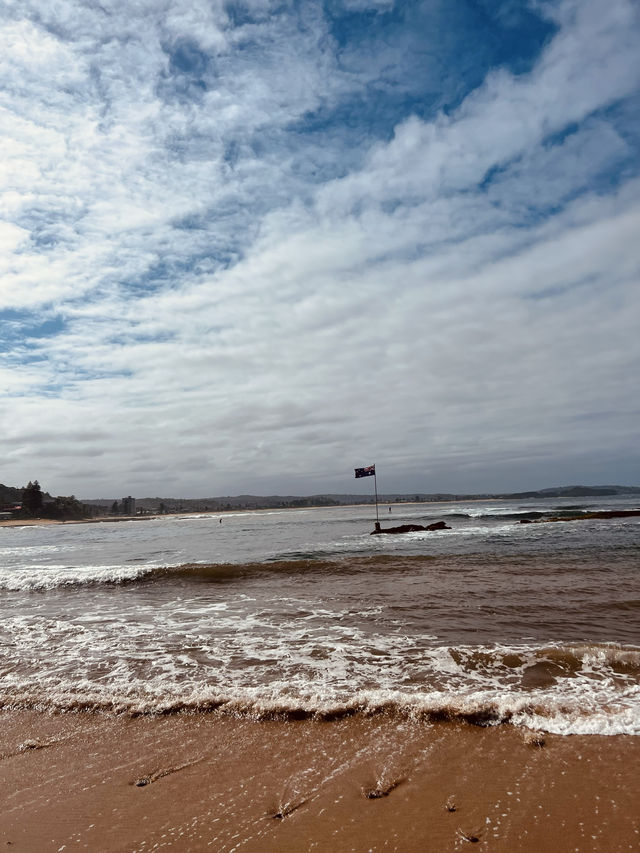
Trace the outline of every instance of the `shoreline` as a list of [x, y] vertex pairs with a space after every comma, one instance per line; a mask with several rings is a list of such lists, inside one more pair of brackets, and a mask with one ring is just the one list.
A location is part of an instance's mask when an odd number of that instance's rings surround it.
[[[0, 527], [18, 527], [126, 522], [131, 521], [145, 521], [172, 518], [185, 518], [201, 516], [208, 516], [221, 519], [226, 516], [241, 514], [252, 514], [264, 512], [297, 512], [317, 509], [321, 510], [347, 508], [368, 508], [371, 504], [346, 504], [338, 507], [315, 506], [311, 507], [285, 507], [242, 509], [215, 511], [196, 510], [179, 513], [150, 514], [131, 516], [102, 516], [83, 519], [74, 519], [64, 520], [43, 518], [13, 519], [0, 520]], [[632, 510], [598, 510], [574, 516], [544, 518], [540, 519], [523, 519], [513, 524], [538, 524], [590, 520], [604, 520], [640, 516], [640, 509]], [[467, 501], [434, 501], [427, 503], [435, 505], [445, 503], [467, 503]], [[394, 506], [411, 506], [420, 504], [407, 502], [402, 504], [390, 504]]]
[[260, 722], [210, 713], [131, 718], [84, 713], [55, 714], [33, 711], [1, 711], [0, 716], [0, 845], [17, 853], [86, 849], [110, 853], [172, 849], [191, 853], [243, 851], [247, 853], [300, 853], [304, 851], [442, 853], [466, 850], [469, 843], [492, 853], [557, 853], [560, 838], [563, 850], [617, 853], [635, 848], [640, 838], [636, 811], [640, 782], [635, 770], [640, 762], [640, 737], [538, 735], [508, 725], [483, 728], [459, 722], [428, 723], [403, 721], [387, 717], [352, 717], [336, 721]]
[[[98, 516], [89, 518], [64, 520], [41, 518], [0, 520], [0, 527], [9, 527], [76, 524], [107, 523], [114, 523], [128, 521], [141, 521], [171, 518], [185, 518], [197, 516], [208, 516], [219, 518], [241, 514], [252, 514], [264, 512], [270, 513], [277, 512], [296, 512], [312, 510], [331, 510], [347, 508], [373, 508], [374, 504], [343, 504], [334, 506], [276, 507], [246, 508], [240, 508], [228, 510], [194, 510], [177, 513], [158, 513], [130, 516]], [[422, 502], [404, 502], [400, 504], [390, 504], [395, 507], [422, 505]], [[428, 504], [466, 503], [467, 501], [429, 501]], [[482, 499], [473, 499], [467, 502], [484, 502]]]
[[[142, 515], [140, 516], [127, 516], [115, 517], [105, 516], [82, 519], [70, 519], [66, 520], [42, 518], [0, 520], [0, 527], [16, 527], [39, 526], [85, 524], [100, 523], [113, 523], [129, 521], [141, 521], [167, 517], [166, 515]], [[193, 513], [186, 514], [172, 514], [173, 516], [192, 515]]]

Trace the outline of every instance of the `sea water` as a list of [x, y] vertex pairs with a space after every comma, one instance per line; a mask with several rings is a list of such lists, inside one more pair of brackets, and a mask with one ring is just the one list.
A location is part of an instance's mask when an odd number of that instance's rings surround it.
[[371, 506], [199, 514], [130, 521], [0, 528], [0, 707], [128, 713], [210, 710], [260, 717], [321, 717], [384, 713], [439, 719], [463, 718], [482, 725], [514, 724], [561, 733], [640, 734], [640, 517], [544, 522], [545, 518], [577, 515], [599, 509], [635, 509], [637, 498], [613, 498], [402, 504], [379, 507], [382, 526], [445, 520], [451, 530], [371, 537], [375, 512]]

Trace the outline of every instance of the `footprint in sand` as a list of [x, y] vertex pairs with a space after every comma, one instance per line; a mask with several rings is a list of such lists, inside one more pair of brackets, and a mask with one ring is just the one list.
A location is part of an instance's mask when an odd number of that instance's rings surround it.
[[138, 787], [144, 787], [157, 781], [162, 778], [182, 770], [200, 763], [204, 759], [197, 759], [178, 766], [161, 769], [150, 774], [144, 775], [135, 780], [132, 784]]
[[295, 803], [287, 803], [281, 806], [277, 811], [268, 813], [268, 816], [273, 819], [282, 820], [290, 815], [305, 804], [308, 800], [303, 800]]

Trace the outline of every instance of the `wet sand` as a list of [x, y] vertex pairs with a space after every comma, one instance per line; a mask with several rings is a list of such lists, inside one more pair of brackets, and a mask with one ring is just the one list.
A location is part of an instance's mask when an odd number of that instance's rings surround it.
[[413, 722], [390, 717], [349, 717], [329, 722], [301, 721], [255, 721], [214, 714], [126, 718], [83, 713], [47, 714], [31, 711], [0, 711], [0, 849], [24, 853], [85, 850], [107, 853], [161, 850], [270, 853], [398, 851], [404, 853], [442, 853], [475, 849], [507, 853], [569, 853], [612, 853], [640, 849], [640, 738], [628, 737], [534, 735], [507, 725], [485, 729], [460, 722]]

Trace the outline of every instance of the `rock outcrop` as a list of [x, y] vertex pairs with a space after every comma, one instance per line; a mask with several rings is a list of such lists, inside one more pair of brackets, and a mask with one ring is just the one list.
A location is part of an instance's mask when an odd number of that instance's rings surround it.
[[426, 526], [415, 524], [406, 524], [388, 528], [381, 528], [379, 523], [376, 522], [375, 528], [370, 535], [387, 534], [399, 534], [424, 531], [433, 531], [451, 529], [444, 521], [439, 521]]

